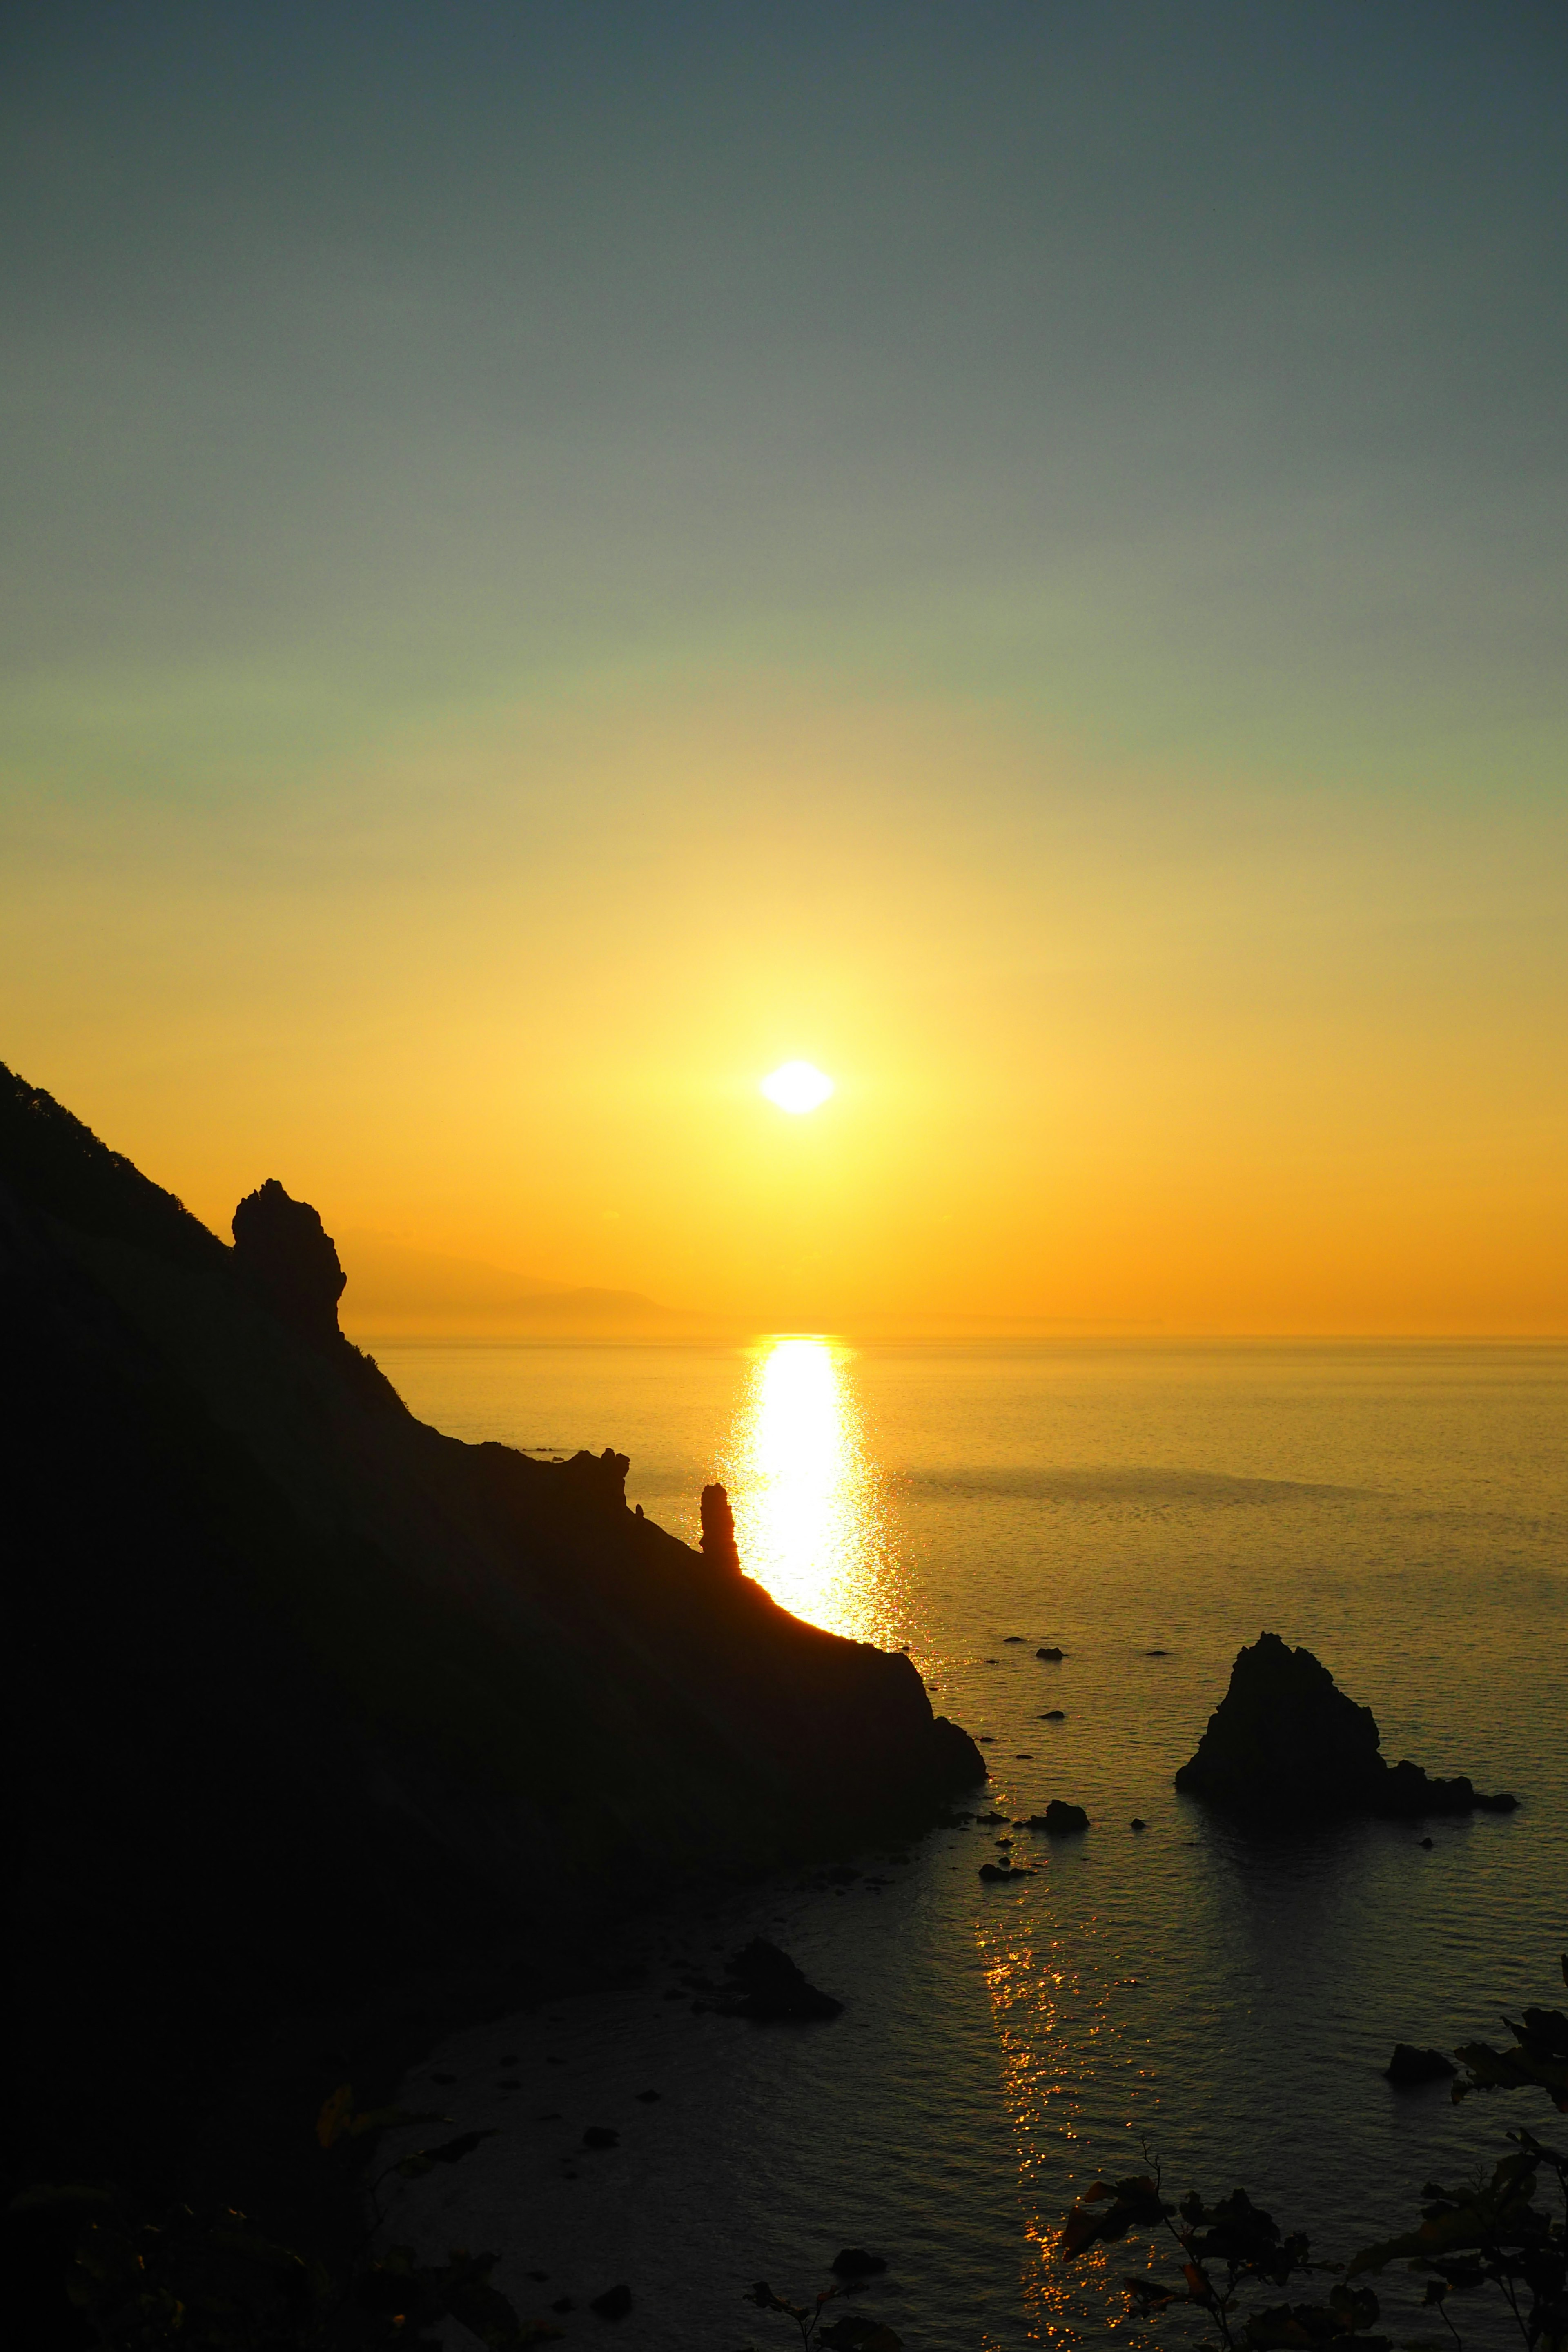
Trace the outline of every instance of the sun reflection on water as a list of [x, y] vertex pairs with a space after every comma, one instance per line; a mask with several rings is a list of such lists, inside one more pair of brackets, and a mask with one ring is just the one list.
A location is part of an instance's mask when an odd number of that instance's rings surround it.
[[791, 1337], [760, 1342], [720, 1474], [731, 1493], [742, 1566], [791, 1612], [831, 1631], [889, 1646], [907, 1637], [904, 1600], [889, 1539], [885, 1484], [871, 1454], [852, 1376], [855, 1350], [824, 1337]]

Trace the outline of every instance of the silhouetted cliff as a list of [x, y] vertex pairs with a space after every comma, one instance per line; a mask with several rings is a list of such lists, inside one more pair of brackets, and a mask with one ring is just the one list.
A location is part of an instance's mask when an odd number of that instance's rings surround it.
[[13, 1781], [26, 2019], [21, 2169], [91, 2168], [93, 2134], [138, 2098], [175, 2105], [235, 2021], [324, 2000], [603, 1895], [659, 1885], [689, 1870], [818, 1850], [910, 1821], [984, 1769], [976, 1748], [933, 1712], [910, 1660], [826, 1634], [792, 1618], [736, 1569], [710, 1502], [701, 1554], [626, 1509], [623, 1455], [542, 1465], [498, 1444], [466, 1445], [418, 1423], [335, 1324], [342, 1269], [315, 1213], [268, 1181], [238, 1207], [233, 1251], [52, 1100], [0, 1068], [0, 1295], [4, 1303], [3, 1492], [18, 1764]]

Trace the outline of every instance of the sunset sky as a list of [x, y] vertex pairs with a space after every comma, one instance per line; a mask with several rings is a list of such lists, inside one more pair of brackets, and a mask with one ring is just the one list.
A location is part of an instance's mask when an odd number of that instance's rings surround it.
[[[11, 5], [0, 43], [5, 191], [0, 1051], [224, 1233], [236, 1199], [271, 1174], [348, 1229], [564, 1283], [623, 1287], [763, 1328], [1017, 1327], [1182, 1332], [1568, 1331], [1568, 795], [1564, 791], [1568, 15], [1547, 0], [975, 0], [164, 5]], [[758, 1083], [797, 1056], [837, 1082], [822, 1108], [793, 1118]]]

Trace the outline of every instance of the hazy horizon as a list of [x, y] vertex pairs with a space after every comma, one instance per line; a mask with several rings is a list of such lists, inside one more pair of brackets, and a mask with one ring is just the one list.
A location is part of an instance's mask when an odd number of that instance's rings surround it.
[[[4, 26], [5, 648], [0, 658], [0, 1054], [226, 1235], [235, 1202], [271, 1174], [344, 1234], [493, 1271], [471, 1300], [531, 1280], [749, 1328], [852, 1330], [960, 1324], [1247, 1334], [1550, 1337], [1568, 1330], [1568, 796], [1563, 772], [1567, 17], [1531, 0], [1254, 6], [1237, 0], [599, 5], [23, 5]], [[798, 1118], [757, 1091], [786, 1059], [820, 1065], [837, 1090]], [[416, 1281], [383, 1272], [383, 1313], [418, 1313]]]

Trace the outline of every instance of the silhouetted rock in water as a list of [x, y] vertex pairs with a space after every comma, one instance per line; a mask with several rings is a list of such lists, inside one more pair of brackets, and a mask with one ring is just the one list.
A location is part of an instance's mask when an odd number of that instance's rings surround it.
[[844, 2281], [884, 2274], [889, 2266], [886, 2259], [873, 2254], [862, 2248], [845, 2248], [836, 2255], [829, 2266], [834, 2275]]
[[1005, 1645], [1024, 1643], [1024, 1637], [1014, 1634], [1004, 1638]]
[[1030, 1866], [1014, 1864], [1005, 1860], [1001, 1862], [987, 1862], [979, 1867], [978, 1875], [983, 1882], [991, 1883], [1036, 1874]]
[[719, 2004], [722, 2014], [746, 2017], [757, 2021], [806, 2021], [832, 2020], [842, 2013], [844, 2004], [813, 1986], [789, 1957], [777, 1947], [759, 1936], [726, 1964], [726, 1973], [735, 1989], [732, 1995]]
[[588, 2308], [604, 2320], [619, 2321], [631, 2310], [633, 2300], [629, 2286], [623, 2283], [615, 2285], [590, 2300]]
[[702, 1488], [700, 1499], [700, 1546], [703, 1557], [722, 1568], [739, 1573], [740, 1566], [733, 1517], [725, 1488], [721, 1483], [711, 1483]]
[[1051, 1800], [1045, 1813], [1029, 1816], [1025, 1825], [1031, 1830], [1058, 1833], [1076, 1832], [1087, 1830], [1089, 1825], [1089, 1817], [1083, 1808], [1065, 1801]]
[[1057, 1708], [1046, 1711], [1040, 1719], [1050, 1722], [1058, 1722], [1066, 1720], [1066, 1712], [1062, 1709]]
[[934, 1713], [912, 1661], [803, 1624], [726, 1561], [691, 1549], [626, 1507], [624, 1454], [539, 1463], [499, 1444], [465, 1444], [417, 1422], [334, 1323], [342, 1268], [314, 1213], [269, 1183], [242, 1204], [232, 1250], [44, 1093], [0, 1068], [0, 1513], [9, 1574], [14, 1895], [26, 1920], [15, 2005], [30, 2024], [7, 2080], [11, 2149], [19, 2179], [116, 2178], [165, 2198], [190, 2120], [284, 2015], [370, 2008], [382, 1989], [557, 1933], [716, 1869], [763, 1868], [906, 1835], [985, 1777], [973, 1742]]
[[1254, 1820], [1300, 1821], [1358, 1813], [1398, 1818], [1483, 1810], [1511, 1811], [1518, 1801], [1510, 1795], [1480, 1795], [1467, 1777], [1435, 1780], [1408, 1760], [1391, 1767], [1381, 1755], [1378, 1727], [1371, 1711], [1340, 1692], [1327, 1669], [1306, 1648], [1290, 1649], [1277, 1634], [1268, 1633], [1237, 1655], [1226, 1696], [1210, 1719], [1194, 1757], [1175, 1774], [1175, 1786], [1218, 1807]]
[[1143, 1832], [1148, 1824], [1140, 1817], [1133, 1817], [1131, 1821], [1130, 1825], [1131, 1829], [1135, 1832]]
[[1383, 2071], [1389, 2083], [1396, 2086], [1410, 2086], [1454, 2077], [1458, 2071], [1455, 2063], [1440, 2051], [1399, 2042], [1395, 2044], [1390, 2063]]
[[590, 2126], [584, 2131], [582, 2143], [584, 2147], [596, 2150], [608, 2150], [618, 2147], [620, 2136], [616, 2128], [602, 2126]]
[[1065, 1657], [1065, 1652], [1058, 1646], [1044, 1646], [1037, 1649], [1036, 1655], [1037, 1659], [1052, 1662], [1059, 1662]]

